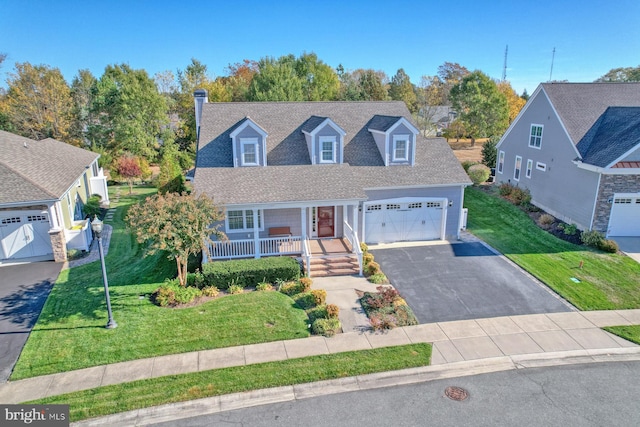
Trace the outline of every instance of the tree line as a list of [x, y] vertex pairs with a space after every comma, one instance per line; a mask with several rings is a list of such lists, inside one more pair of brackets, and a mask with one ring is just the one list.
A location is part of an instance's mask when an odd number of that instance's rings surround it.
[[[102, 164], [117, 172], [120, 167], [123, 176], [138, 173], [147, 175], [149, 163], [160, 163], [167, 183], [177, 185], [174, 177], [191, 167], [195, 154], [196, 131], [192, 97], [195, 89], [205, 88], [211, 102], [282, 101], [332, 101], [395, 100], [404, 101], [422, 130], [428, 134], [435, 126], [433, 113], [438, 106], [450, 106], [458, 115], [448, 131], [451, 136], [477, 138], [501, 135], [526, 102], [526, 92], [519, 96], [507, 81], [495, 81], [479, 70], [471, 71], [458, 63], [444, 62], [433, 76], [423, 76], [418, 84], [413, 84], [402, 67], [390, 78], [384, 72], [371, 69], [346, 70], [342, 65], [332, 69], [313, 53], [304, 53], [297, 57], [291, 54], [279, 58], [269, 57], [229, 64], [223, 76], [211, 77], [206, 65], [195, 58], [183, 69], [164, 71], [151, 76], [143, 69], [135, 69], [126, 64], [108, 65], [101, 76], [95, 76], [87, 69], [80, 70], [68, 85], [58, 68], [47, 65], [33, 65], [28, 62], [16, 63], [13, 71], [8, 73], [7, 89], [0, 92], [0, 129], [36, 139], [52, 138], [101, 153]], [[633, 69], [615, 69], [601, 78], [607, 80], [635, 75]], [[7, 55], [0, 54], [0, 68]]]

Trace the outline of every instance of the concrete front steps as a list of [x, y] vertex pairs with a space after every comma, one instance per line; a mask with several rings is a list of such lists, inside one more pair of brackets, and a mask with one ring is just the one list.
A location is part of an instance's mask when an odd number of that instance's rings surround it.
[[338, 255], [334, 255], [316, 256], [311, 258], [310, 265], [308, 268], [305, 262], [305, 269], [309, 268], [310, 276], [311, 277], [344, 276], [355, 275], [359, 274], [359, 268], [357, 256], [349, 254], [342, 254]]

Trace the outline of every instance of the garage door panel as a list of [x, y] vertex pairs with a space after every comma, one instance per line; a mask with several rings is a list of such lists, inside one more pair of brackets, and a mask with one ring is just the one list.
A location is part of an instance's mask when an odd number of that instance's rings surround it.
[[5, 214], [0, 220], [0, 242], [2, 249], [1, 254], [3, 259], [15, 259], [52, 254], [51, 242], [48, 234], [49, 228], [48, 216], [46, 212], [30, 211], [17, 211], [9, 214]]
[[440, 238], [443, 225], [443, 201], [428, 201], [424, 200], [405, 201], [400, 202], [390, 200], [368, 205], [365, 211], [365, 241], [369, 243], [385, 243], [399, 241], [434, 240]]
[[628, 197], [615, 197], [610, 216], [609, 231], [608, 236], [640, 236], [640, 198]]

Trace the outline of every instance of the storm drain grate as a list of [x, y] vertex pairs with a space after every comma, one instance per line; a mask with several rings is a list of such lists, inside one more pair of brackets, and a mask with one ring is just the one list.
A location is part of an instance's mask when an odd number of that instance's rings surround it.
[[460, 387], [454, 386], [450, 386], [445, 389], [445, 394], [449, 399], [458, 401], [462, 401], [467, 399], [469, 395], [468, 391]]

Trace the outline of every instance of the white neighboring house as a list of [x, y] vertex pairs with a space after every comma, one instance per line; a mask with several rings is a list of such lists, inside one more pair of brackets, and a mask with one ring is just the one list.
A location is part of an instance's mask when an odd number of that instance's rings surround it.
[[109, 204], [106, 178], [98, 163], [99, 154], [52, 139], [37, 141], [0, 130], [0, 227], [0, 262], [52, 260], [62, 262], [66, 260], [68, 249], [88, 250], [92, 239], [89, 221], [85, 219], [82, 208], [92, 194], [100, 194], [103, 204]]

